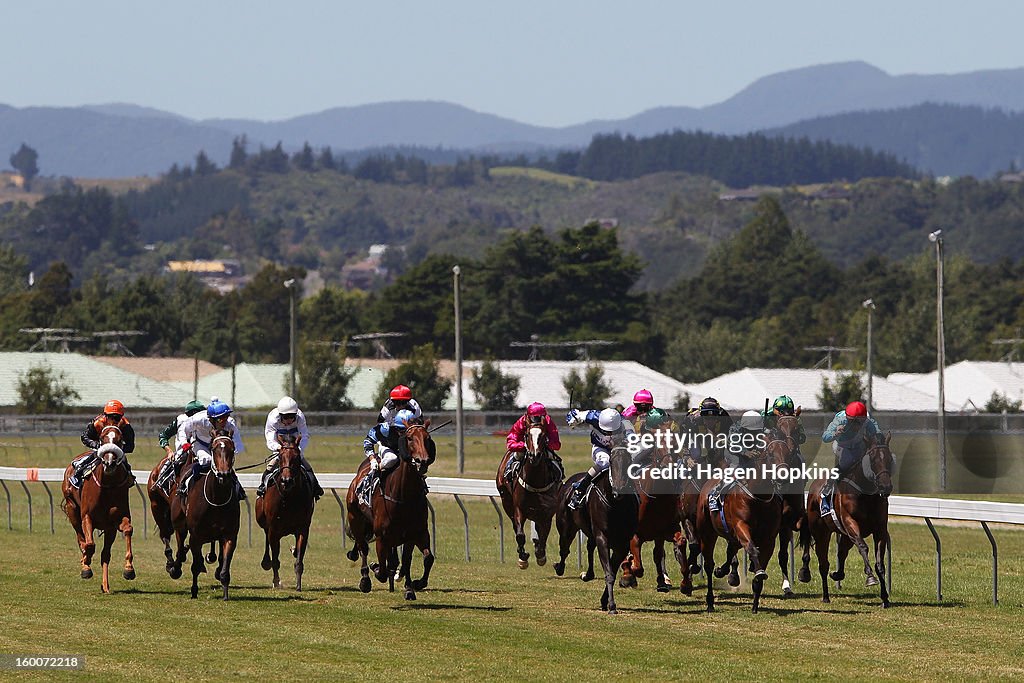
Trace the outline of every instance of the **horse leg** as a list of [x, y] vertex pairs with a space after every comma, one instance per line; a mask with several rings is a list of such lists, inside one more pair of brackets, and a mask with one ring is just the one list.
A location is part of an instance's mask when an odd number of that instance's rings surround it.
[[642, 564], [640, 563], [639, 556], [642, 545], [635, 533], [629, 543], [629, 551], [620, 564], [622, 575], [619, 579], [619, 585], [624, 588], [635, 587], [638, 585], [637, 578], [643, 575]]
[[798, 580], [802, 583], [808, 583], [812, 580], [809, 565], [810, 561], [811, 534], [808, 520], [805, 518], [802, 525], [799, 530], [799, 540], [802, 551], [802, 565], [798, 572]]
[[833, 581], [840, 582], [845, 579], [845, 564], [849, 551], [853, 545], [852, 540], [845, 534], [839, 534], [837, 554], [837, 570], [829, 574]]
[[665, 564], [666, 553], [665, 550], [665, 538], [658, 538], [654, 540], [653, 558], [657, 574], [657, 592], [665, 593], [670, 591], [671, 587]]
[[588, 537], [587, 542], [587, 553], [588, 557], [587, 568], [581, 575], [581, 580], [588, 582], [595, 578], [594, 565], [594, 553], [596, 546], [596, 542], [594, 538]]
[[401, 568], [400, 575], [404, 575], [405, 579], [405, 589], [404, 598], [407, 600], [415, 600], [416, 596], [411, 575], [411, 571], [412, 553], [414, 548], [413, 543], [408, 542], [403, 545], [401, 561]]
[[851, 544], [855, 545], [861, 556], [864, 563], [864, 571], [866, 578], [866, 587], [871, 587], [877, 585], [878, 581], [874, 574], [871, 565], [868, 546], [863, 538], [858, 524], [851, 519], [849, 523], [849, 528], [852, 539]]
[[176, 545], [176, 552], [174, 561], [168, 569], [169, 576], [173, 579], [177, 579], [181, 577], [183, 564], [187, 557], [187, 553], [185, 541], [185, 532], [175, 529]]
[[293, 550], [293, 555], [295, 559], [294, 567], [296, 580], [296, 591], [302, 591], [301, 585], [302, 575], [304, 571], [304, 555], [306, 551], [308, 543], [308, 526], [295, 534], [295, 546]]
[[597, 538], [596, 544], [599, 558], [605, 577], [605, 588], [601, 600], [601, 609], [613, 614], [617, 613], [614, 597], [614, 586], [620, 563], [624, 556], [618, 557], [609, 549], [607, 537], [602, 533], [595, 530]]
[[196, 543], [190, 534], [189, 545], [192, 556], [191, 572], [192, 574], [191, 598], [195, 600], [198, 596], [198, 577], [202, 570], [203, 566], [203, 555], [201, 545]]
[[787, 527], [780, 528], [778, 538], [779, 542], [778, 557], [778, 562], [782, 573], [783, 579], [782, 586], [784, 598], [792, 597], [793, 593], [789, 579], [789, 571], [788, 567], [789, 553], [789, 548], [793, 538], [793, 533], [791, 529]]
[[687, 540], [684, 534], [680, 531], [675, 533], [673, 540], [673, 552], [681, 571], [680, 592], [687, 596], [692, 595], [693, 588], [690, 568], [690, 564], [687, 557], [687, 551], [689, 547]]
[[81, 577], [84, 579], [92, 578], [93, 574], [91, 566], [92, 559], [95, 551], [94, 529], [92, 520], [90, 515], [86, 514], [82, 518], [82, 532], [84, 540], [82, 547], [82, 566]]
[[435, 558], [430, 549], [430, 536], [428, 531], [424, 528], [421, 533], [419, 539], [415, 541], [415, 545], [420, 551], [423, 557], [423, 574], [420, 579], [412, 582], [413, 590], [422, 590], [427, 587], [431, 569], [434, 563]]
[[714, 552], [717, 541], [717, 535], [713, 535], [701, 539], [701, 549], [702, 563], [707, 577], [706, 600], [706, 612], [714, 612], [713, 576], [718, 572], [715, 572]]
[[275, 528], [275, 532], [271, 535], [269, 539], [271, 555], [271, 567], [273, 571], [272, 584], [273, 588], [282, 588], [279, 574], [280, 566], [280, 545], [281, 537]]
[[130, 516], [126, 515], [122, 520], [119, 529], [124, 536], [126, 547], [125, 564], [123, 574], [123, 578], [130, 581], [136, 579], [136, 573], [134, 569], [133, 562], [134, 557], [132, 547], [133, 528]]
[[536, 561], [539, 567], [545, 566], [547, 562], [546, 551], [546, 547], [547, 539], [550, 533], [552, 521], [551, 517], [542, 518], [534, 522], [538, 538], [534, 540], [534, 545]]
[[887, 529], [883, 528], [874, 534], [875, 554], [875, 567], [880, 587], [880, 594], [883, 608], [889, 608], [891, 605], [889, 598], [888, 587], [886, 583], [885, 559], [889, 546], [889, 535]]
[[387, 569], [389, 588], [389, 592], [394, 592], [396, 573], [399, 568], [399, 563], [398, 550], [397, 546], [393, 546], [388, 553], [388, 565]]
[[517, 553], [518, 557], [517, 564], [520, 569], [524, 570], [528, 567], [530, 555], [525, 552], [525, 544], [526, 540], [524, 531], [525, 519], [520, 509], [516, 508], [512, 520], [515, 537], [517, 545]]
[[102, 593], [110, 594], [109, 577], [109, 565], [111, 557], [111, 551], [112, 545], [116, 536], [116, 528], [108, 528], [103, 530], [103, 546], [101, 552], [101, 572], [102, 576], [101, 587]]
[[221, 554], [220, 579], [223, 589], [223, 600], [227, 601], [229, 598], [230, 574], [230, 566], [233, 554], [236, 544], [236, 539], [232, 537], [225, 540], [221, 541]]
[[572, 542], [577, 535], [579, 531], [573, 522], [571, 513], [561, 509], [556, 515], [555, 521], [559, 539], [559, 560], [552, 566], [557, 576], [564, 576], [565, 562], [571, 551]]
[[[389, 548], [386, 547], [382, 535], [378, 535], [375, 545], [376, 549], [377, 561], [376, 565], [372, 567], [376, 579], [381, 583], [387, 582], [389, 575], [388, 568], [389, 554]], [[390, 575], [393, 579], [393, 574]]]
[[814, 543], [822, 585], [822, 603], [830, 603], [829, 587], [828, 583], [829, 577], [829, 552], [832, 534], [822, 522], [822, 528], [814, 530]]

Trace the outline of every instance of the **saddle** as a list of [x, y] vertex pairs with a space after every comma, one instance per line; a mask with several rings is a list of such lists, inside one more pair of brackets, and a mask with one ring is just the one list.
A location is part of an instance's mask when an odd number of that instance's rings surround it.
[[[564, 480], [565, 476], [564, 466], [559, 456], [554, 451], [549, 451], [549, 455], [548, 464], [552, 480], [556, 483]], [[505, 464], [504, 475], [505, 482], [510, 482], [514, 481], [518, 472], [521, 467], [522, 461], [510, 456]]]

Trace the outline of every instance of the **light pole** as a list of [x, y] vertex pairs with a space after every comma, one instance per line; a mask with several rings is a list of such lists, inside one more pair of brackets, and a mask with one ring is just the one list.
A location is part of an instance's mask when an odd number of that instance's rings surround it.
[[462, 386], [463, 370], [461, 320], [461, 268], [456, 264], [452, 269], [453, 275], [454, 302], [455, 342], [455, 355], [456, 377], [455, 383], [456, 397], [456, 443], [457, 471], [461, 474], [464, 470], [464, 431], [463, 408], [463, 391]]
[[867, 309], [867, 355], [866, 359], [867, 381], [867, 407], [869, 416], [873, 409], [873, 392], [872, 349], [872, 314], [875, 307], [874, 301], [870, 298], [862, 302], [862, 306]]
[[295, 397], [296, 377], [296, 373], [295, 364], [296, 360], [295, 343], [296, 319], [295, 302], [296, 280], [292, 278], [283, 282], [284, 287], [289, 290], [290, 300], [290, 336], [289, 340], [290, 358], [290, 374], [289, 395]]
[[939, 478], [940, 489], [945, 492], [947, 484], [945, 421], [944, 378], [945, 354], [944, 344], [943, 283], [943, 246], [942, 229], [929, 233], [928, 239], [936, 245], [937, 303], [937, 328], [936, 332], [937, 348], [938, 404], [938, 441], [940, 467]]

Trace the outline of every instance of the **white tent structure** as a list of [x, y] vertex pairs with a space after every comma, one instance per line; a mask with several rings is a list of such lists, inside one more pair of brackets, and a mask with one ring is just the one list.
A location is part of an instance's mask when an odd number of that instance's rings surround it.
[[[948, 410], [973, 412], [983, 409], [994, 393], [1014, 401], [1024, 400], [1024, 365], [993, 361], [971, 361], [965, 360], [946, 367], [944, 374], [944, 391]], [[920, 392], [938, 396], [938, 372], [934, 371], [929, 373], [895, 373], [888, 376], [889, 381]]]

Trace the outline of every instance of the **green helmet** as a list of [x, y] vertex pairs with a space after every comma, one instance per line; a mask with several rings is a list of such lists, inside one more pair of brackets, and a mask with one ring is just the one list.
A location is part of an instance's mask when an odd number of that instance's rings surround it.
[[206, 409], [206, 406], [201, 401], [195, 400], [191, 400], [185, 407], [185, 415], [191, 416]]
[[652, 408], [647, 414], [645, 423], [648, 428], [655, 428], [666, 422], [668, 416], [660, 409], [656, 408]]
[[782, 413], [787, 414], [792, 414], [795, 410], [795, 405], [793, 399], [786, 395], [782, 395], [776, 398], [772, 406], [772, 410], [777, 410]]

